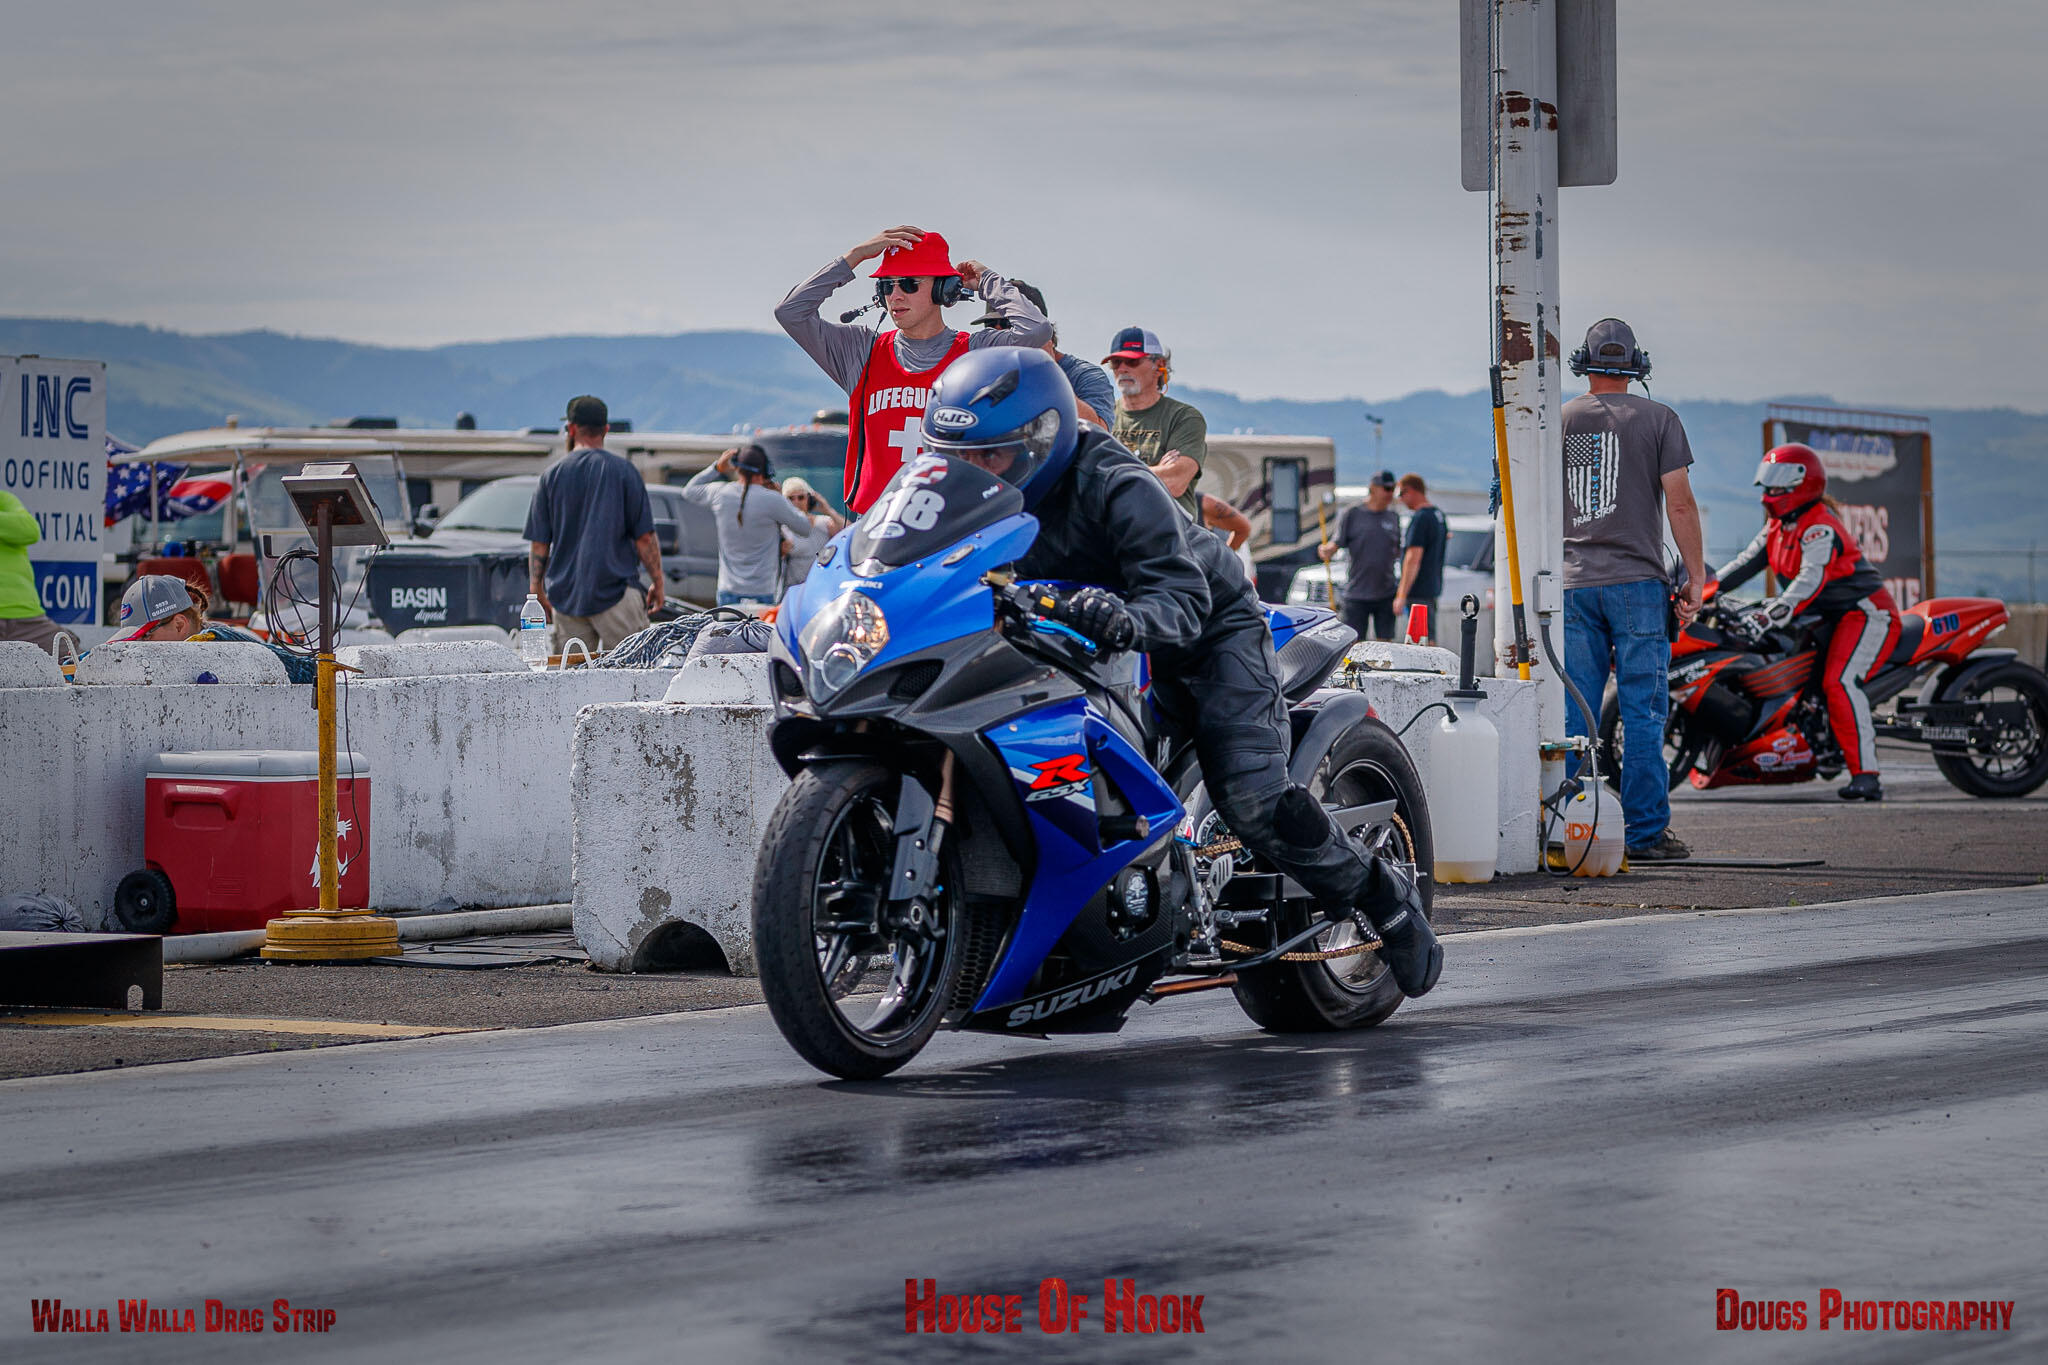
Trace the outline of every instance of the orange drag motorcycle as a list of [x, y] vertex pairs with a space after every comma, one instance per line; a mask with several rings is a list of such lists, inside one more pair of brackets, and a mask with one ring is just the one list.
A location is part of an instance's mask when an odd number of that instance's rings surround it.
[[[1740, 605], [1716, 600], [1712, 582], [1701, 614], [1674, 640], [1669, 678], [1671, 705], [1662, 745], [1672, 788], [1685, 780], [1701, 790], [1736, 785], [1782, 784], [1837, 777], [1844, 764], [1816, 684], [1816, 616], [1800, 616], [1782, 627], [1758, 630]], [[2010, 617], [2003, 602], [1986, 598], [1945, 597], [1926, 600], [1903, 612], [1898, 641], [1862, 685], [1872, 710], [1876, 736], [1928, 745], [1944, 778], [1966, 794], [1994, 798], [2022, 797], [2048, 781], [2048, 677], [2010, 650], [1982, 646]], [[1619, 773], [1624, 736], [1611, 686], [1602, 709], [1603, 768]]]

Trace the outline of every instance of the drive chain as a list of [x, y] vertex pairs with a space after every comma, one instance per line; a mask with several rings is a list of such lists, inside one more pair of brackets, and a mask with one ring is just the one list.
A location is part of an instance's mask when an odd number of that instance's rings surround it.
[[[1324, 961], [1360, 954], [1383, 947], [1381, 939], [1375, 938], [1370, 941], [1335, 949], [1283, 953], [1277, 960], [1281, 962], [1309, 962]], [[1249, 956], [1255, 955], [1261, 950], [1229, 940], [1219, 940], [1220, 947]]]

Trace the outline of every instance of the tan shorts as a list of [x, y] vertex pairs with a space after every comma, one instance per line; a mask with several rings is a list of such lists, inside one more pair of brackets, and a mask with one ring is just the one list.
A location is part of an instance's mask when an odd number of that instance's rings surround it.
[[39, 649], [48, 650], [55, 639], [60, 627], [46, 616], [0, 619], [0, 641], [22, 641], [36, 645]]
[[595, 653], [608, 651], [629, 636], [650, 625], [644, 590], [632, 588], [613, 606], [593, 616], [581, 617], [568, 614], [557, 609], [554, 614], [552, 641], [554, 652], [559, 655], [569, 638], [578, 638]]

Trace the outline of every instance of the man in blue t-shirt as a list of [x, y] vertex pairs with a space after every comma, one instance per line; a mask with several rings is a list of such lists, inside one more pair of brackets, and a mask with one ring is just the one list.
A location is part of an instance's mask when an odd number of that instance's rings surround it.
[[[649, 624], [649, 612], [660, 608], [664, 599], [662, 566], [649, 498], [640, 472], [628, 461], [602, 447], [608, 431], [608, 409], [601, 399], [586, 394], [570, 401], [565, 419], [569, 435], [569, 455], [543, 473], [529, 510], [524, 535], [530, 541], [530, 589], [549, 611], [557, 653], [571, 636], [605, 651]], [[638, 579], [643, 566], [652, 581], [642, 597]]]
[[1403, 541], [1401, 580], [1393, 603], [1397, 630], [1406, 631], [1406, 622], [1400, 619], [1412, 606], [1421, 605], [1427, 610], [1423, 639], [1434, 644], [1437, 621], [1437, 599], [1441, 595], [1448, 528], [1443, 512], [1428, 501], [1425, 482], [1419, 474], [1407, 473], [1398, 480], [1398, 498], [1412, 514]]

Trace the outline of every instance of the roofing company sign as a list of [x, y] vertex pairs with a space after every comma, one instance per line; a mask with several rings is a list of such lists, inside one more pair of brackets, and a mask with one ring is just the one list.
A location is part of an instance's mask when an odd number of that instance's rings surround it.
[[54, 622], [89, 623], [98, 621], [106, 469], [105, 434], [106, 376], [103, 362], [30, 357], [0, 357], [0, 490], [15, 495], [36, 518], [42, 537], [28, 551], [43, 609]]
[[1818, 428], [1811, 431], [1807, 442], [1820, 456], [1831, 481], [1855, 482], [1880, 477], [1895, 469], [1899, 462], [1894, 436], [1887, 433], [1834, 430]]

